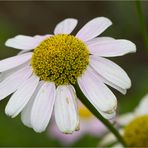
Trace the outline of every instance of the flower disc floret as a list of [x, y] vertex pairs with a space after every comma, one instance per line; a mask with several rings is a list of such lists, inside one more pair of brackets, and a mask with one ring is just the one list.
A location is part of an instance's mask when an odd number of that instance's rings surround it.
[[125, 128], [124, 134], [124, 138], [126, 142], [129, 145], [127, 146], [134, 147], [148, 147], [148, 115], [143, 115], [145, 116], [141, 116], [135, 119], [128, 124]]
[[77, 78], [82, 75], [82, 74], [86, 69], [89, 62], [89, 52], [86, 46], [82, 41], [71, 35], [63, 34], [59, 34], [57, 35], [56, 35], [46, 39], [40, 43], [40, 45], [35, 48], [31, 61], [31, 64], [33, 68], [34, 73], [40, 78], [40, 80], [55, 82], [56, 86], [57, 85], [69, 84], [69, 83], [73, 84], [75, 83]]
[[81, 118], [86, 119], [88, 119], [94, 116], [92, 114], [85, 106], [81, 106], [79, 109], [79, 113]]

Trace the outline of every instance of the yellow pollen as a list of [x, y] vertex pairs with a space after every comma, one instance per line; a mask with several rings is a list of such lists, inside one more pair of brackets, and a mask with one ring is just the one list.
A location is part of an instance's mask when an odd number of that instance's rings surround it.
[[127, 146], [134, 147], [148, 147], [148, 115], [144, 115], [142, 116], [141, 116], [135, 119], [128, 124], [125, 128], [124, 132], [124, 136], [125, 142], [129, 145]]
[[80, 117], [84, 119], [88, 119], [92, 117], [92, 114], [84, 105], [80, 107], [79, 110]]
[[84, 71], [86, 70], [87, 66], [89, 63], [89, 52], [86, 46], [82, 41], [71, 35], [65, 34], [59, 34], [54, 36], [53, 36], [42, 41], [40, 45], [34, 49], [34, 52], [31, 60], [31, 64], [33, 68], [34, 73], [40, 78], [40, 80], [55, 82], [56, 85], [71, 84], [75, 84], [77, 78], [81, 76]]

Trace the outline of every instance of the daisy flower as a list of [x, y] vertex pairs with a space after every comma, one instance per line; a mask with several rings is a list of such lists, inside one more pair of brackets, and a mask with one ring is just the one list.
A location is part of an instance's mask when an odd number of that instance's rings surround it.
[[[144, 97], [143, 97], [138, 106], [137, 106], [133, 112], [126, 113], [118, 117], [117, 122], [117, 123], [120, 127], [119, 129], [120, 133], [123, 137], [128, 146], [133, 147], [148, 147], [148, 106], [147, 108], [148, 102], [148, 94]], [[124, 147], [118, 143], [116, 138], [112, 133], [108, 133], [110, 134], [105, 135], [100, 144], [101, 145], [111, 145], [114, 147]]]
[[56, 125], [53, 119], [49, 128], [49, 130], [48, 135], [53, 138], [60, 141], [63, 145], [69, 145], [77, 141], [85, 135], [88, 134], [94, 136], [99, 137], [103, 135], [107, 132], [107, 129], [102, 122], [101, 122], [95, 117], [93, 115], [79, 100], [78, 103], [78, 107], [80, 118], [80, 124], [81, 130], [78, 131], [73, 133], [74, 134], [64, 134], [60, 132], [57, 129]]
[[131, 87], [131, 81], [125, 72], [117, 65], [109, 60], [108, 60], [103, 57], [112, 57], [124, 55], [124, 54], [137, 51], [136, 50], [135, 44], [127, 40], [120, 39], [118, 40], [108, 37], [96, 37], [112, 24], [110, 20], [104, 17], [97, 17], [89, 22], [81, 28], [75, 36], [69, 34], [73, 31], [77, 24], [77, 19], [68, 18], [57, 24], [54, 30], [54, 35], [52, 34], [31, 36], [19, 35], [6, 41], [6, 46], [22, 50], [20, 54], [0, 61], [0, 72], [5, 75], [0, 84], [0, 100], [1, 100], [13, 93], [6, 107], [5, 112], [8, 116], [15, 117], [21, 112], [21, 116], [22, 120], [25, 125], [33, 128], [37, 132], [41, 132], [45, 130], [48, 124], [54, 108], [54, 112], [57, 125], [61, 132], [67, 133], [71, 133], [74, 131], [79, 129], [79, 117], [77, 109], [77, 96], [73, 84], [77, 83], [82, 91], [98, 111], [106, 118], [110, 118], [115, 116], [117, 101], [115, 96], [105, 84], [109, 85], [118, 90], [125, 95], [127, 89]]

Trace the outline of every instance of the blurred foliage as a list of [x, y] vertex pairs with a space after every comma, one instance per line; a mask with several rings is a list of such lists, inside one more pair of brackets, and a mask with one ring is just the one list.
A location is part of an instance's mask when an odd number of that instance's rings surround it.
[[[119, 101], [118, 113], [122, 113], [133, 110], [136, 104], [137, 105], [139, 101], [148, 91], [148, 54], [144, 47], [143, 38], [140, 32], [140, 29], [137, 14], [135, 3], [134, 1], [111, 1], [77, 2], [79, 1], [71, 2], [62, 1], [58, 2], [43, 1], [45, 2], [38, 1], [34, 2], [32, 1], [28, 2], [10, 1], [4, 2], [0, 1], [0, 59], [6, 58], [16, 54], [20, 50], [5, 47], [5, 41], [9, 38], [13, 37], [18, 34], [32, 35], [41, 34], [53, 33], [54, 26], [60, 21], [65, 18], [69, 17], [73, 17], [79, 19], [79, 24], [77, 28], [74, 33], [80, 29], [87, 21], [95, 17], [100, 16], [104, 16], [110, 18], [114, 24], [103, 33], [102, 36], [110, 36], [116, 38], [124, 38], [133, 41], [137, 46], [137, 54], [130, 54], [122, 57], [112, 58], [113, 60], [126, 70], [130, 77], [132, 81], [132, 87], [125, 96], [121, 95], [117, 91], [113, 90], [115, 93]], [[4, 110], [7, 102], [9, 98], [7, 98], [0, 102], [0, 146], [56, 146], [54, 147], [62, 146], [58, 141], [51, 138], [47, 136], [48, 130], [41, 134], [35, 133], [33, 130], [26, 127], [21, 123], [20, 117], [12, 119], [4, 114]], [[90, 146], [97, 146], [99, 139], [91, 136], [87, 135], [81, 139], [72, 146], [76, 146], [74, 147], [83, 146], [87, 147]], [[148, 18], [147, 13], [148, 2], [144, 1], [142, 4], [144, 13], [146, 17], [146, 26], [148, 26]]]

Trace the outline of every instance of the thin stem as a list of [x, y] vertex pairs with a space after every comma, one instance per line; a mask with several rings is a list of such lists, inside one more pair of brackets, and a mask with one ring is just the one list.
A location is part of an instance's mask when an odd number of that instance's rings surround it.
[[77, 84], [74, 86], [77, 94], [82, 103], [90, 110], [93, 114], [94, 115], [109, 129], [115, 136], [121, 144], [125, 147], [126, 147], [126, 144], [122, 137], [117, 130], [113, 127], [111, 123], [102, 116], [95, 108], [88, 100], [82, 92], [78, 84]]
[[142, 9], [141, 2], [140, 0], [136, 0], [135, 2], [137, 11], [138, 13], [139, 22], [141, 27], [140, 26], [141, 30], [144, 40], [147, 51], [148, 49], [148, 35], [147, 31], [144, 17]]

